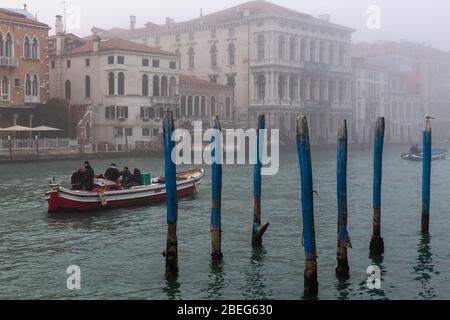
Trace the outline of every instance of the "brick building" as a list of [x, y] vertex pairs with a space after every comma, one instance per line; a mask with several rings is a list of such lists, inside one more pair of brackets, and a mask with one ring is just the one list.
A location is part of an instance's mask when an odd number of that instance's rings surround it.
[[49, 26], [37, 21], [28, 11], [24, 10], [0, 9], [0, 124], [1, 128], [17, 125], [33, 126], [33, 113], [37, 105], [47, 102], [49, 85], [47, 47]]

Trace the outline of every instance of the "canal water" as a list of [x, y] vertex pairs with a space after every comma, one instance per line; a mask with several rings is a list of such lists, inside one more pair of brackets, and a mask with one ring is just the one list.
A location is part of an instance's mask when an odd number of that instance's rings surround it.
[[[298, 162], [296, 153], [286, 153], [281, 156], [279, 175], [263, 178], [263, 223], [270, 222], [270, 227], [264, 238], [264, 249], [254, 251], [251, 246], [252, 204], [252, 168], [248, 166], [224, 166], [223, 193], [223, 242], [224, 262], [213, 266], [210, 260], [210, 168], [206, 167], [207, 176], [197, 197], [179, 202], [179, 278], [168, 283], [164, 277], [165, 260], [160, 253], [165, 249], [166, 223], [164, 205], [114, 210], [100, 213], [57, 215], [47, 213], [44, 195], [48, 180], [55, 176], [58, 182], [69, 183], [70, 174], [82, 165], [82, 161], [71, 161], [11, 164], [0, 164], [0, 299], [301, 299], [303, 294], [304, 254], [301, 241], [302, 233]], [[383, 261], [371, 261], [368, 250], [372, 228], [371, 186], [372, 182], [372, 153], [368, 151], [349, 151], [349, 230], [353, 248], [349, 252], [351, 278], [343, 283], [335, 278], [336, 225], [337, 219], [336, 199], [335, 151], [313, 151], [315, 189], [319, 192], [315, 198], [316, 232], [318, 253], [319, 299], [442, 299], [450, 297], [450, 196], [450, 160], [433, 162], [430, 238], [423, 238], [420, 233], [421, 189], [421, 163], [404, 162], [400, 158], [401, 148], [388, 147], [385, 151], [382, 211], [382, 229], [386, 250]], [[163, 160], [158, 158], [133, 158], [90, 161], [98, 173], [113, 161], [120, 165], [152, 172], [154, 177], [163, 173]], [[382, 270], [381, 290], [370, 290], [367, 286], [367, 267], [376, 263]], [[81, 267], [81, 291], [67, 290], [67, 268], [72, 265]]]

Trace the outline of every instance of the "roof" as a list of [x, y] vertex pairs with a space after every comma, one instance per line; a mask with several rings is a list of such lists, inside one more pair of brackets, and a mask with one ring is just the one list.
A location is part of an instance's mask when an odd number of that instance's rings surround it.
[[194, 76], [184, 75], [185, 74], [180, 74], [180, 85], [190, 85], [205, 86], [212, 87], [220, 89], [228, 89], [232, 88], [226, 85], [220, 84], [210, 81], [201, 79]]
[[[99, 52], [112, 51], [116, 50], [129, 51], [142, 53], [155, 54], [166, 55], [178, 57], [173, 53], [156, 48], [147, 46], [137, 43], [122, 39], [116, 38], [111, 38], [113, 39], [101, 40], [100, 43]], [[89, 40], [85, 42], [85, 44], [72, 50], [67, 51], [64, 53], [70, 55], [79, 54], [87, 54], [93, 52], [93, 40]]]
[[46, 24], [30, 18], [26, 15], [22, 13], [14, 11], [9, 10], [4, 8], [0, 8], [0, 20], [2, 20], [19, 23], [23, 23], [36, 26], [39, 27], [43, 27], [48, 28], [50, 27]]
[[138, 28], [133, 30], [122, 28], [115, 28], [108, 30], [103, 30], [99, 28], [94, 28], [101, 34], [106, 34], [112, 37], [128, 37], [137, 38], [145, 36], [150, 32], [160, 32], [171, 31], [175, 29], [191, 28], [199, 26], [223, 24], [241, 20], [247, 17], [258, 16], [278, 16], [293, 19], [300, 19], [307, 20], [325, 26], [330, 26], [350, 32], [356, 31], [354, 29], [339, 25], [313, 17], [313, 16], [280, 6], [264, 0], [254, 0], [229, 8], [199, 17], [187, 21], [167, 24], [158, 25], [152, 22], [147, 22], [144, 28]]

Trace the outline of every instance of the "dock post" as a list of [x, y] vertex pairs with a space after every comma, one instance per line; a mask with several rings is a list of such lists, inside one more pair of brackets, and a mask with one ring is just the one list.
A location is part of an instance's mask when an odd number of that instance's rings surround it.
[[222, 233], [221, 224], [221, 204], [222, 182], [222, 165], [221, 161], [218, 161], [218, 153], [223, 148], [220, 139], [221, 127], [220, 122], [218, 117], [215, 117], [213, 127], [215, 129], [214, 142], [215, 145], [211, 152], [212, 160], [213, 158], [212, 169], [212, 198], [211, 221], [212, 250], [211, 256], [213, 261], [220, 261], [223, 257], [221, 246], [221, 237]]
[[167, 220], [168, 228], [166, 250], [163, 255], [166, 259], [166, 278], [170, 279], [176, 277], [178, 274], [178, 256], [177, 233], [178, 206], [177, 201], [176, 170], [176, 166], [172, 158], [172, 151], [175, 144], [172, 140], [172, 134], [174, 131], [174, 123], [172, 111], [168, 111], [164, 114], [163, 123], [164, 147], [165, 173], [166, 193]]
[[378, 118], [375, 129], [374, 158], [374, 170], [373, 193], [373, 207], [374, 211], [373, 220], [373, 233], [370, 245], [370, 255], [373, 257], [381, 256], [384, 252], [384, 242], [381, 236], [381, 198], [382, 176], [382, 164], [384, 140], [385, 128], [385, 118]]
[[305, 254], [304, 290], [305, 298], [316, 298], [318, 293], [317, 268], [317, 260], [315, 236], [314, 213], [313, 196], [314, 196], [312, 172], [311, 154], [309, 136], [309, 131], [306, 117], [302, 116], [297, 119], [297, 149], [299, 161], [301, 178], [301, 200], [303, 223], [303, 239]]
[[260, 115], [258, 120], [257, 141], [257, 162], [254, 167], [254, 208], [253, 219], [252, 242], [254, 246], [262, 246], [262, 238], [264, 234], [267, 230], [270, 225], [269, 222], [263, 226], [261, 224], [261, 206], [262, 184], [261, 174], [262, 170], [262, 164], [261, 160], [263, 143], [264, 143], [262, 130], [265, 130], [265, 115]]
[[423, 167], [422, 190], [422, 209], [421, 230], [422, 234], [426, 235], [429, 234], [430, 203], [431, 181], [431, 172], [432, 150], [432, 129], [430, 120], [426, 120], [425, 128], [423, 134]]
[[338, 235], [337, 250], [337, 263], [336, 274], [338, 277], [347, 278], [349, 277], [349, 269], [347, 253], [347, 248], [351, 248], [351, 246], [347, 226], [348, 215], [347, 200], [347, 165], [348, 143], [348, 129], [346, 120], [339, 123], [338, 134], [337, 157], [337, 191], [338, 213], [338, 226], [337, 231]]

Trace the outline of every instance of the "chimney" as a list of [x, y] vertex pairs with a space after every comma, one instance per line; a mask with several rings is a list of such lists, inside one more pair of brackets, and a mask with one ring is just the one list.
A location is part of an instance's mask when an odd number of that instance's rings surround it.
[[137, 20], [136, 16], [130, 16], [130, 30], [135, 30], [136, 26], [136, 22]]
[[64, 32], [64, 27], [62, 17], [61, 15], [57, 15], [56, 17], [55, 28], [56, 34], [63, 34]]
[[27, 4], [24, 4], [24, 10], [27, 11]]
[[100, 36], [98, 36], [97, 32], [94, 32], [93, 41], [93, 52], [97, 53], [98, 52], [100, 48], [100, 44], [101, 40]]

